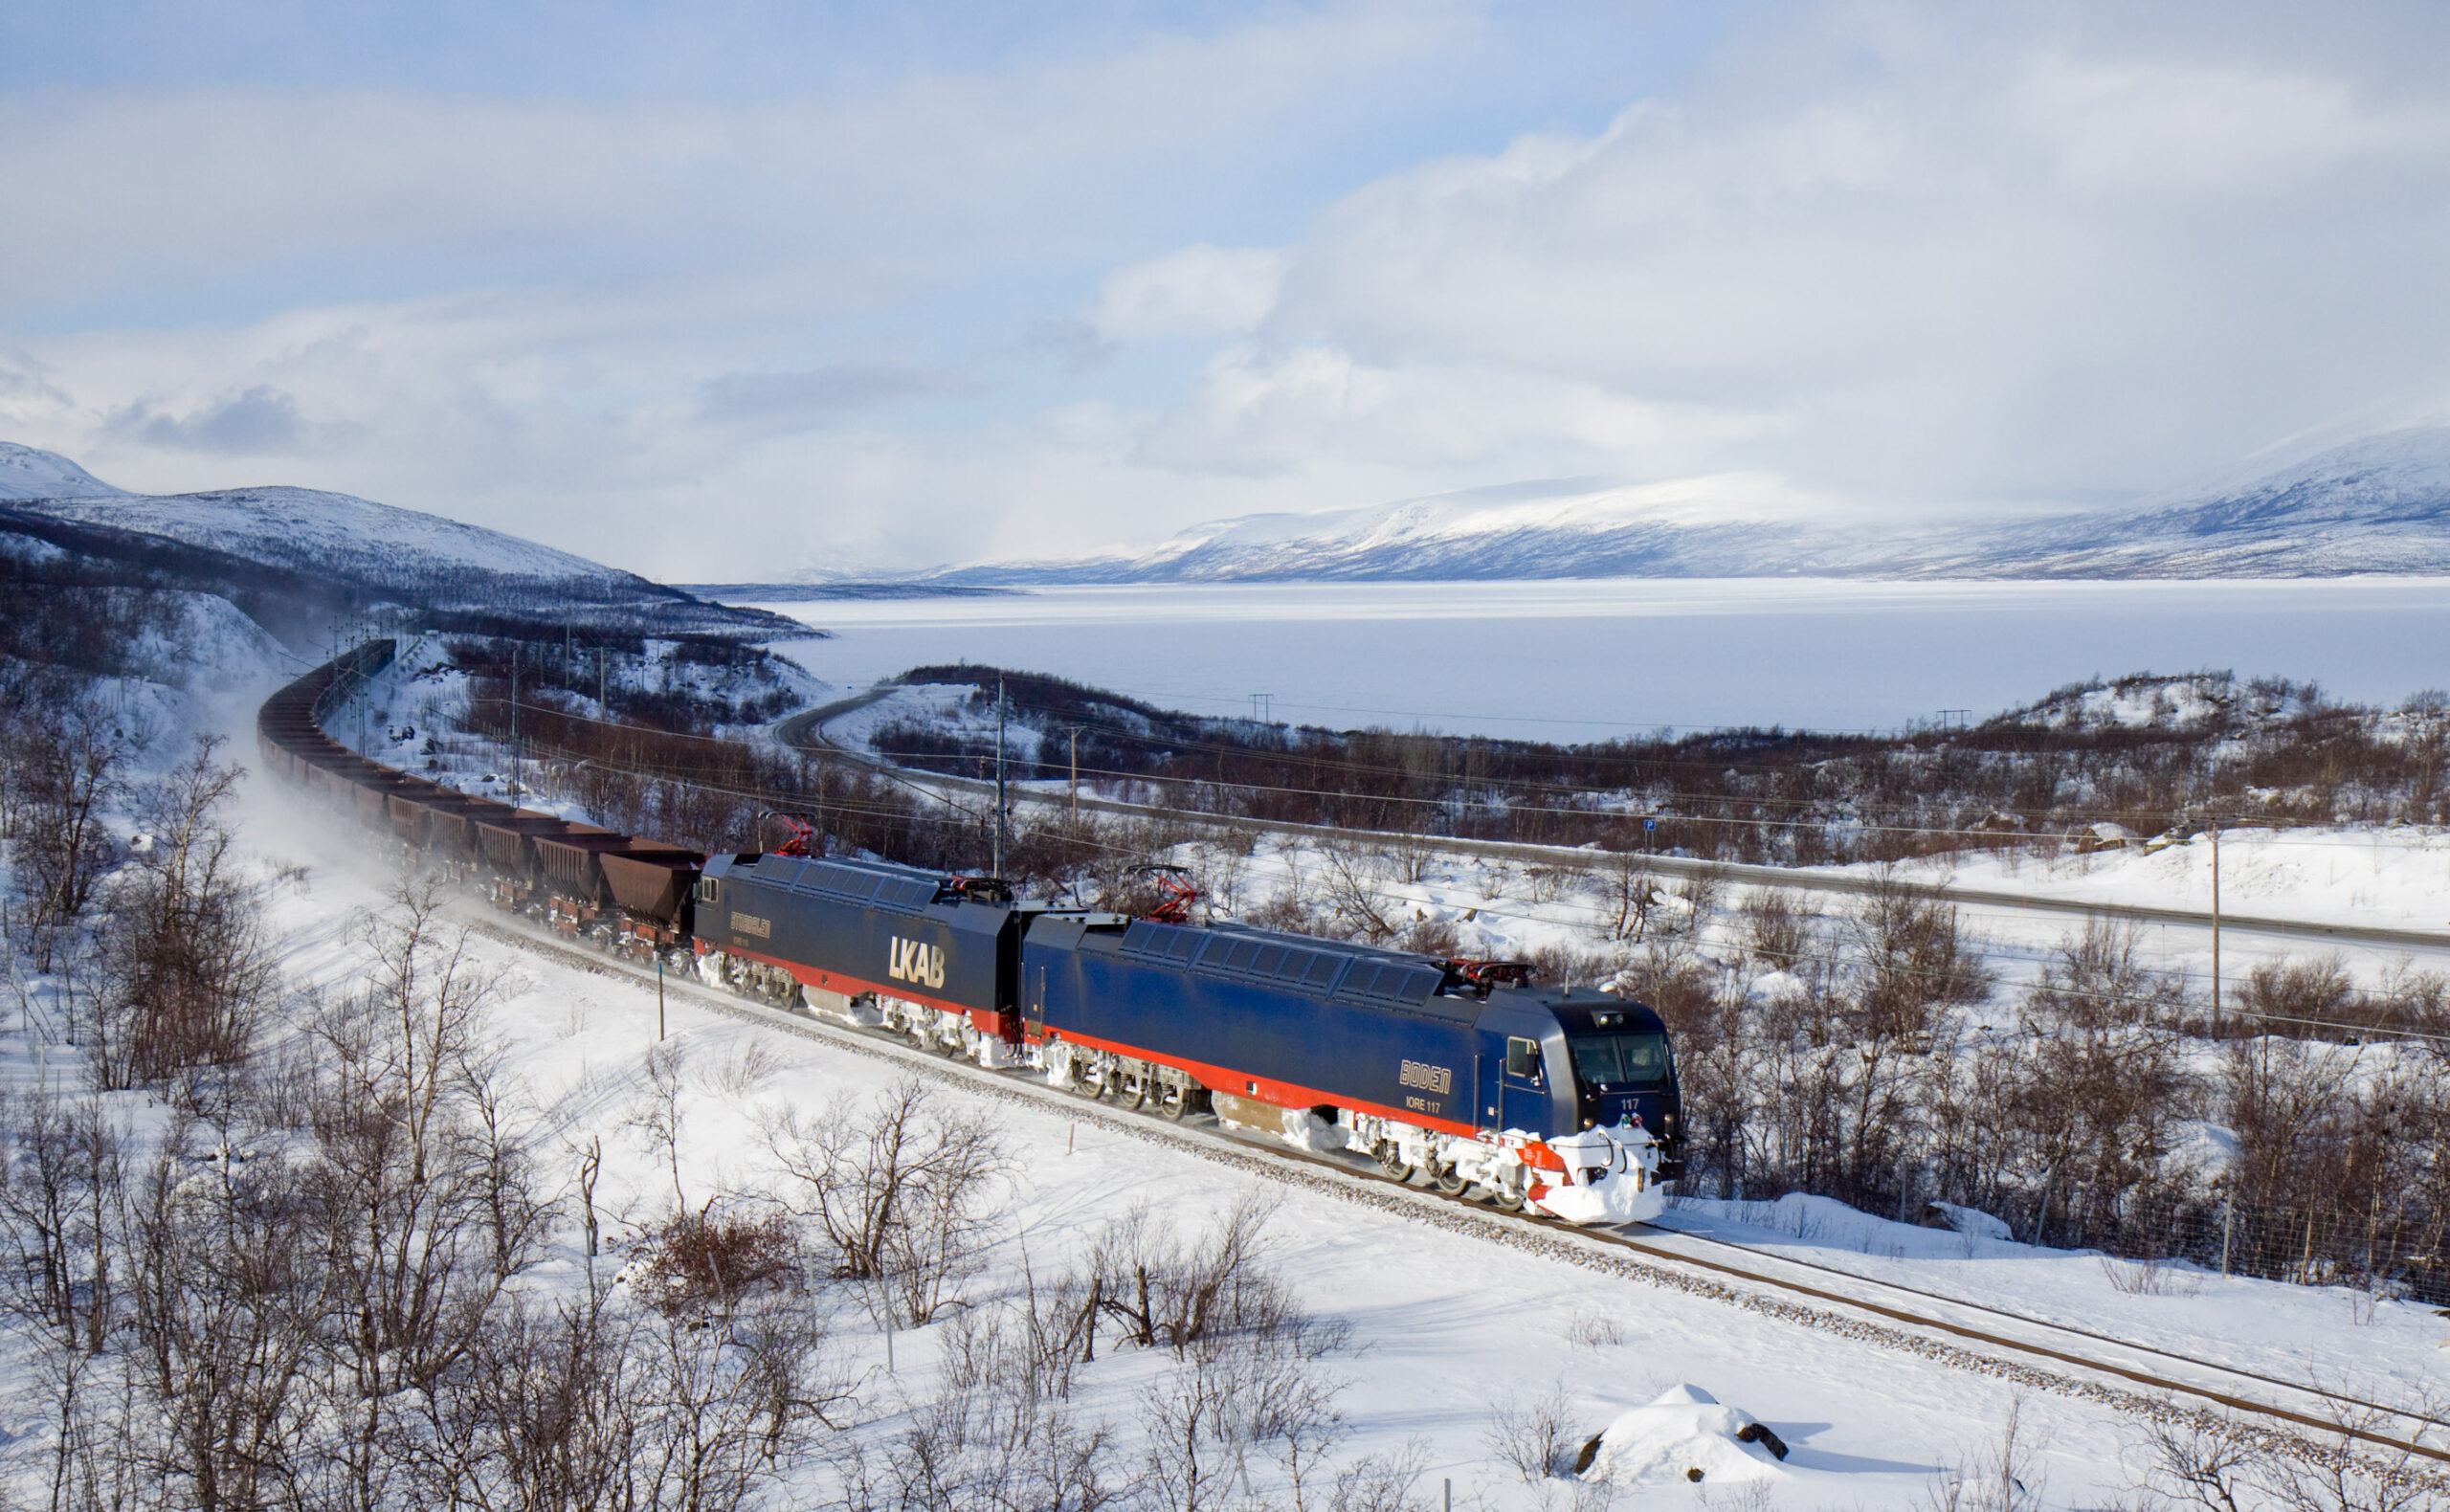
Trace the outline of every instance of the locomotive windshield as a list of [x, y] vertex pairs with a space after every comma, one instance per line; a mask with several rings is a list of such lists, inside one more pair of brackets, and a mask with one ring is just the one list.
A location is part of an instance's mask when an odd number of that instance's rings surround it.
[[1589, 1086], [1657, 1084], [1669, 1078], [1669, 1060], [1665, 1035], [1657, 1033], [1572, 1035], [1568, 1041], [1577, 1078]]

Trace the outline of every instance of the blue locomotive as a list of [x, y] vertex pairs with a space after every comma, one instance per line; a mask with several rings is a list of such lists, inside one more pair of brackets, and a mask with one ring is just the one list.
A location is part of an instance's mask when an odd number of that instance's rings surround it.
[[1084, 1097], [1108, 1097], [1176, 1119], [1203, 1104], [1230, 1123], [1265, 1130], [1315, 1150], [1351, 1149], [1371, 1156], [1389, 1175], [1581, 1221], [1623, 1221], [1658, 1212], [1665, 1149], [1682, 1114], [1665, 1027], [1648, 1008], [1603, 994], [1534, 990], [1514, 970], [1221, 923], [1198, 925], [1014, 901], [993, 884], [881, 863], [762, 855], [711, 857], [698, 881], [694, 932], [702, 971], [712, 980], [996, 1067], [1027, 1067]]
[[1502, 963], [1453, 961], [1221, 923], [1194, 925], [1180, 912], [1135, 918], [1015, 899], [997, 881], [783, 851], [710, 856], [460, 793], [355, 756], [321, 728], [341, 688], [382, 668], [391, 648], [377, 640], [275, 693], [257, 718], [267, 767], [434, 867], [480, 884], [486, 897], [576, 939], [641, 959], [691, 965], [707, 980], [802, 1012], [897, 1033], [930, 1050], [1041, 1076], [1084, 1097], [1112, 1098], [1177, 1119], [1198, 1108], [1317, 1151], [1348, 1150], [1373, 1159], [1388, 1175], [1577, 1222], [1636, 1220], [1658, 1212], [1682, 1117], [1673, 1054], [1662, 1023], [1647, 1007], [1606, 995], [1533, 989], [1521, 970]]

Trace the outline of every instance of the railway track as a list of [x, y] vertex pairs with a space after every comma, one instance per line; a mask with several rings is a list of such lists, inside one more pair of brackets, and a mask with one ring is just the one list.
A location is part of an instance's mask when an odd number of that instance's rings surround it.
[[[869, 1056], [980, 1096], [1036, 1108], [1348, 1202], [1604, 1274], [1702, 1296], [1763, 1315], [2155, 1418], [2251, 1422], [2257, 1434], [2288, 1452], [2322, 1458], [2351, 1443], [2397, 1458], [2396, 1469], [2450, 1489], [2450, 1422], [2419, 1412], [2128, 1341], [1982, 1302], [1769, 1253], [1660, 1224], [1621, 1231], [1577, 1229], [1536, 1215], [1504, 1213], [1456, 1195], [1392, 1183], [1358, 1159], [1318, 1155], [1207, 1120], [1179, 1124], [1079, 1099], [1030, 1076], [948, 1060], [874, 1033], [833, 1024], [668, 976], [663, 989], [701, 1007]], [[479, 931], [514, 945], [644, 988], [657, 979], [649, 967], [587, 949], [472, 900], [466, 908]], [[258, 729], [269, 746], [329, 743], [319, 724], [333, 673], [325, 668], [268, 702]], [[336, 749], [323, 751], [309, 785], [360, 782], [365, 790], [348, 802], [363, 821], [380, 823], [362, 800], [385, 784], [415, 781]], [[1498, 853], [1547, 852], [1535, 847], [1498, 847]], [[282, 774], [296, 777], [304, 764], [293, 760]]]
[[[1945, 883], [1904, 883], [1907, 891], [1955, 904], [2209, 929], [2216, 923], [2211, 913]], [[789, 717], [771, 727], [776, 741], [793, 749], [827, 755], [905, 783], [991, 799], [992, 783], [905, 768], [848, 748], [826, 736], [824, 724], [875, 701], [891, 689], [872, 689], [858, 696]], [[2450, 931], [2365, 926], [2224, 912], [2216, 922], [2223, 932], [2392, 949], [2450, 950]], [[1081, 810], [1131, 817], [1181, 821], [1236, 833], [1294, 836], [1371, 845], [1418, 840], [1418, 836], [1143, 805], [1084, 795], [1078, 802]], [[1871, 878], [1672, 856], [1649, 856], [1651, 868], [1665, 876], [1706, 875], [1730, 883], [1860, 897], [1902, 884]], [[1589, 865], [1592, 852], [1574, 848], [1441, 836], [1436, 842], [1439, 851], [1535, 864]], [[1063, 808], [1069, 801], [1013, 788], [1008, 795], [1017, 804]]]
[[[1197, 1114], [1179, 1123], [1062, 1092], [1025, 1073], [991, 1071], [918, 1050], [886, 1033], [837, 1026], [667, 974], [663, 990], [695, 1006], [891, 1064], [929, 1080], [1058, 1116], [1441, 1229], [1508, 1245], [1596, 1272], [1717, 1300], [1763, 1315], [2163, 1421], [2186, 1418], [2257, 1423], [2270, 1442], [2318, 1458], [2349, 1440], [2421, 1467], [2417, 1473], [2450, 1486], [2450, 1420], [1960, 1298], [1655, 1224], [1615, 1230], [1580, 1229], [1533, 1214], [1505, 1214], [1468, 1198], [1390, 1181], [1365, 1163], [1305, 1152]], [[468, 906], [465, 915], [480, 934], [576, 967], [650, 988], [657, 980], [652, 969], [576, 946], [490, 909]]]

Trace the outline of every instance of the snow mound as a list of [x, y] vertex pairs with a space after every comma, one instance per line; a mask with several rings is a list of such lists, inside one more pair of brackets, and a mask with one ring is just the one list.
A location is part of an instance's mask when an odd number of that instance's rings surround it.
[[15, 443], [0, 442], [0, 500], [12, 500], [69, 499], [100, 499], [126, 497], [125, 492], [99, 480], [74, 461], [52, 453]]
[[1739, 1434], [1762, 1432], [1748, 1413], [1725, 1406], [1700, 1387], [1684, 1383], [1667, 1390], [1648, 1405], [1624, 1412], [1600, 1434], [1596, 1454], [1579, 1477], [1583, 1481], [1627, 1486], [1650, 1483], [1691, 1481], [1696, 1469], [1703, 1483], [1739, 1483], [1791, 1479], [1768, 1445], [1774, 1440], [1765, 1435], [1748, 1442]]
[[1933, 1200], [1927, 1206], [1943, 1214], [1954, 1232], [1979, 1238], [2005, 1241], [2013, 1240], [2013, 1231], [2003, 1219], [1978, 1210], [1942, 1201]]

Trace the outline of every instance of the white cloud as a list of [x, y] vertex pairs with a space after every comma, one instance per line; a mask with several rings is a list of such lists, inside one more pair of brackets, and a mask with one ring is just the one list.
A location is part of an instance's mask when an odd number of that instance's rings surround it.
[[122, 486], [170, 489], [290, 480], [445, 512], [676, 578], [784, 571], [840, 551], [905, 563], [1131, 546], [1213, 516], [1358, 505], [1533, 478], [1781, 475], [1803, 500], [1931, 505], [2153, 487], [2342, 416], [2406, 413], [2450, 392], [2450, 284], [2437, 224], [2450, 188], [2450, 99], [2417, 11], [2335, 26], [2277, 10], [2210, 26], [2127, 6], [2027, 15], [1881, 3], [1786, 8], [1719, 40], [1706, 66], [1625, 87], [1629, 58], [1590, 58], [1615, 119], [1536, 107], [1537, 132], [1443, 135], [1405, 156], [1384, 121], [1422, 135], [1472, 75], [1454, 57], [1511, 12], [1357, 2], [816, 99], [464, 100], [369, 90], [158, 89], [0, 100], [0, 435], [63, 450]]
[[[1570, 440], [1646, 475], [1663, 416], [1701, 468], [1769, 466], [1863, 496], [1962, 499], [2144, 486], [2239, 454], [2322, 418], [2450, 390], [2450, 349], [2409, 336], [2450, 321], [2450, 265], [2438, 256], [2437, 207], [2450, 190], [2450, 138], [2433, 102], [2366, 105], [2356, 84], [2305, 61], [2205, 65], [2071, 57], [2054, 48], [1949, 48], [1790, 96], [1726, 90], [1690, 103], [1635, 105], [1593, 138], [1528, 137], [1495, 154], [1433, 162], [1365, 187], [1327, 212], [1287, 261], [1278, 305], [1255, 336], [1281, 371], [1256, 383], [1250, 358], [1228, 358], [1169, 425], [1226, 439], [1196, 455], [1225, 466], [1234, 431], [1216, 416], [1243, 411], [1250, 466], [1284, 466], [1292, 412], [1309, 411], [1311, 446], [1381, 449], [1388, 431], [1338, 426], [1349, 410], [1414, 409], [1423, 459], [1500, 455], [1496, 433]], [[1493, 401], [1459, 411], [1430, 398], [1460, 372]], [[1510, 394], [1577, 395], [1575, 402], [1514, 405]], [[1355, 378], [1317, 362], [1321, 351], [1348, 355]]]
[[2361, 103], [2344, 80], [2261, 68], [2085, 62], [2047, 56], [2032, 64], [2021, 82], [2019, 100], [2035, 130], [2057, 145], [2060, 176], [2073, 188], [2246, 191], [2262, 196], [2358, 159], [2439, 155], [2450, 141], [2450, 120], [2438, 109], [2375, 108]]
[[1156, 336], [1234, 334], [1248, 331], [1264, 318], [1275, 304], [1283, 271], [1284, 256], [1275, 249], [1230, 249], [1197, 245], [1112, 272], [1102, 281], [1091, 323], [1108, 341], [1125, 341]]
[[1516, 466], [1542, 472], [1599, 462], [1656, 474], [1692, 466], [1717, 443], [1772, 428], [1772, 420], [1650, 404], [1590, 382], [1504, 368], [1429, 365], [1373, 366], [1337, 348], [1310, 345], [1279, 352], [1235, 347], [1212, 363], [1192, 401], [1160, 420], [1145, 435], [1143, 456], [1169, 467], [1268, 476], [1330, 458], [1418, 468]]

